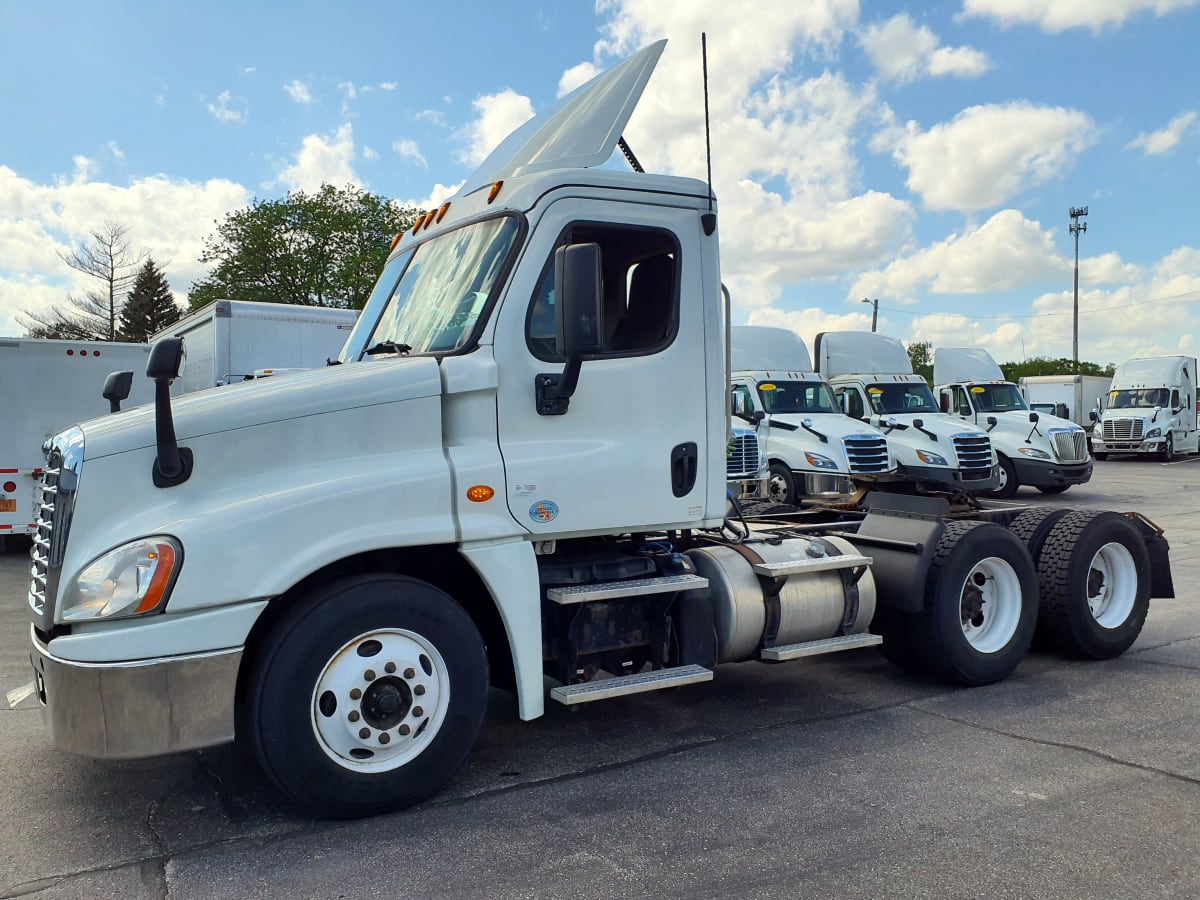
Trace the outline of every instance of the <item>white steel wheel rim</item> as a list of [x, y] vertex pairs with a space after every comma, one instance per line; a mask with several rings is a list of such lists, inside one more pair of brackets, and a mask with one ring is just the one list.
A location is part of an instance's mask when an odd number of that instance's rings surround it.
[[1002, 463], [998, 467], [998, 483], [996, 491], [1003, 491], [1006, 487], [1009, 481], [1009, 476], [1006, 468]]
[[1020, 580], [1012, 566], [1002, 558], [988, 557], [979, 561], [965, 577], [960, 592], [960, 609], [962, 630], [969, 644], [979, 653], [994, 653], [1004, 648], [1011, 640], [1017, 630], [1022, 610], [1022, 592]]
[[310, 705], [311, 725], [321, 751], [337, 765], [356, 772], [373, 773], [392, 771], [412, 761], [432, 743], [445, 719], [450, 693], [449, 673], [443, 657], [431, 643], [420, 635], [403, 629], [380, 629], [361, 634], [344, 645], [327, 661], [313, 689]]
[[1117, 542], [1110, 542], [1099, 549], [1090, 562], [1085, 587], [1089, 611], [1099, 626], [1110, 630], [1119, 627], [1127, 620], [1135, 605], [1138, 588], [1137, 568], [1132, 555], [1127, 547]]
[[788, 496], [788, 491], [786, 483], [782, 475], [773, 474], [768, 477], [768, 497], [774, 502], [779, 503], [783, 503], [787, 502]]

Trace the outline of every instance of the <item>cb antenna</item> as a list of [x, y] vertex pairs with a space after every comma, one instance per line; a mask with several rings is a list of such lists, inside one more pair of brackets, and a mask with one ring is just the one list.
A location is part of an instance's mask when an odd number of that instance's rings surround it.
[[706, 37], [706, 33], [702, 32], [702, 58], [705, 124], [706, 154], [709, 212], [712, 212], [712, 195], [711, 148], [708, 81]]

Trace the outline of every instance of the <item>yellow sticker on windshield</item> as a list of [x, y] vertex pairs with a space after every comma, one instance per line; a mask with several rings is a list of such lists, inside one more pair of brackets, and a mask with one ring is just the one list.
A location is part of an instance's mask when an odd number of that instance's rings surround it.
[[759, 385], [759, 389], [763, 391], [773, 391], [777, 389], [775, 384], [771, 383], [764, 383]]
[[971, 393], [977, 394], [981, 394], [985, 392], [985, 390], [983, 387], [975, 386], [970, 389]]
[[883, 393], [883, 389], [876, 387], [868, 387], [868, 393], [873, 396], [881, 396]]
[[1116, 398], [1119, 392], [1117, 390], [1113, 390], [1109, 393], [1110, 398]]

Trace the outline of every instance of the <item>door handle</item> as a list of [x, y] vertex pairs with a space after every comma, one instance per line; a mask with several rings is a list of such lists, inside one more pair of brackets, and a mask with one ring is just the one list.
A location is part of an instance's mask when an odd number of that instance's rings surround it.
[[675, 446], [671, 453], [671, 480], [674, 497], [682, 497], [690, 493], [695, 484], [698, 470], [698, 445], [694, 442], [686, 442]]

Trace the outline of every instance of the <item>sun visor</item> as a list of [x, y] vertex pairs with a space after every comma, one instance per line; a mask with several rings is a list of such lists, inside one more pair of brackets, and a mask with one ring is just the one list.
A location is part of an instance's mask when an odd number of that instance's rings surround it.
[[882, 334], [867, 332], [826, 332], [817, 335], [815, 342], [815, 354], [818, 371], [827, 378], [850, 374], [912, 374], [911, 361], [905, 348], [899, 340]]
[[999, 366], [984, 348], [939, 348], [935, 350], [933, 376], [934, 384], [941, 385], [977, 381], [1005, 381], [1004, 376]]
[[807, 347], [802, 338], [792, 330], [785, 328], [758, 326], [731, 326], [732, 371], [754, 371], [775, 370], [795, 372], [815, 372]]
[[609, 159], [667, 43], [664, 39], [641, 49], [610, 70], [599, 75], [566, 96], [553, 108], [535, 117], [516, 129], [494, 149], [460, 189], [459, 196], [465, 196], [497, 181], [515, 176], [554, 169], [594, 167]]

